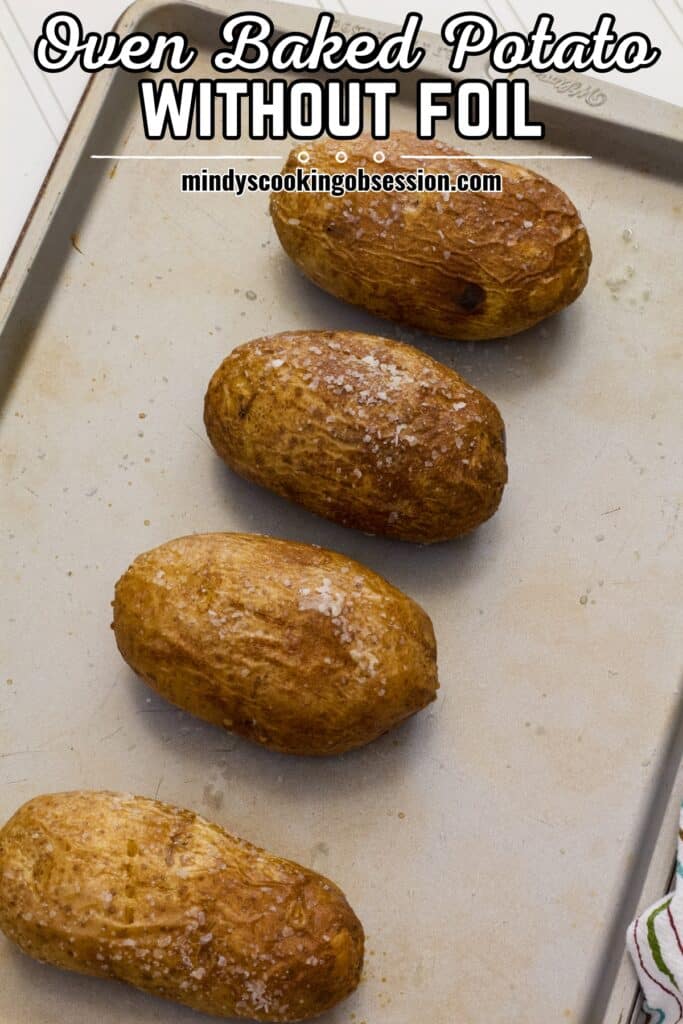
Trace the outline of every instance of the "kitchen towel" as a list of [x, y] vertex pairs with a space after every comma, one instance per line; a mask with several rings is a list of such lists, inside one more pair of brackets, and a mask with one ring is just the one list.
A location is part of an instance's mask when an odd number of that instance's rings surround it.
[[683, 806], [679, 823], [678, 844], [674, 892], [661, 899], [637, 918], [629, 927], [627, 933], [627, 945], [635, 966], [645, 997], [644, 1009], [650, 1014], [653, 1024], [683, 1024]]

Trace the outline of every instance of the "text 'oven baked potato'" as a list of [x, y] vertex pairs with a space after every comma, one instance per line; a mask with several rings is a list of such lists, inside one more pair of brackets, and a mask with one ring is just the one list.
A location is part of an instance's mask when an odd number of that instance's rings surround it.
[[208, 436], [216, 450], [234, 471], [343, 525], [404, 540], [427, 543], [451, 539], [475, 528], [496, 512], [507, 477], [504, 424], [494, 403], [447, 367], [409, 345], [358, 332], [298, 331], [262, 338], [235, 348], [214, 374], [206, 395], [204, 417]]
[[0, 831], [0, 929], [27, 954], [43, 962], [80, 973], [124, 981], [136, 987], [214, 1015], [286, 1022], [310, 1018], [336, 1004], [358, 986], [363, 962], [363, 928], [340, 890], [324, 877], [294, 863], [264, 852], [192, 812], [150, 799], [107, 792], [70, 792], [37, 797], [22, 806]]
[[[362, 168], [369, 174], [410, 174], [423, 167], [429, 172], [448, 174], [453, 182], [460, 173], [497, 173], [503, 177], [503, 193], [390, 191], [352, 192], [338, 198], [323, 192], [273, 192], [270, 206], [274, 226], [284, 249], [306, 276], [328, 293], [383, 317], [452, 339], [475, 340], [509, 336], [524, 330], [575, 301], [586, 284], [591, 257], [588, 235], [573, 204], [561, 189], [527, 167], [503, 161], [463, 159], [464, 153], [437, 141], [420, 140], [406, 131], [396, 131], [382, 144], [367, 135], [342, 143], [348, 159], [342, 167], [335, 158], [341, 143], [327, 138], [292, 150], [282, 173], [296, 173], [302, 148], [310, 155], [306, 167], [334, 175]], [[384, 162], [377, 164], [373, 157], [379, 148], [386, 154]], [[451, 159], [423, 160], [429, 154]]]
[[438, 687], [434, 633], [429, 618], [418, 605], [375, 573], [342, 555], [307, 545], [246, 534], [205, 534], [176, 539], [138, 557], [116, 585], [113, 624], [119, 651], [131, 667], [162, 696], [197, 716], [280, 752], [307, 755], [333, 755], [370, 742], [432, 701]]

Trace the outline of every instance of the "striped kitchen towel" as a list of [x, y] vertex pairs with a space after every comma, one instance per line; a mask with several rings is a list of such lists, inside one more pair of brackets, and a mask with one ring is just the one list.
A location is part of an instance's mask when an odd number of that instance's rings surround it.
[[653, 1024], [683, 1024], [683, 810], [682, 806], [679, 828], [675, 890], [648, 909], [630, 925], [627, 934], [627, 946], [633, 960], [645, 997], [644, 1009], [650, 1014]]

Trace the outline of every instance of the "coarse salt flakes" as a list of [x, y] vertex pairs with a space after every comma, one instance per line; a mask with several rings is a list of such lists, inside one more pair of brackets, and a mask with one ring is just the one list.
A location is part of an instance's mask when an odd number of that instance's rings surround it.
[[363, 671], [370, 675], [374, 675], [376, 671], [378, 663], [378, 658], [374, 653], [365, 649], [352, 648], [349, 652], [354, 661], [359, 667]]
[[271, 1005], [270, 1001], [266, 996], [266, 990], [265, 981], [258, 979], [254, 979], [247, 982], [245, 986], [249, 996], [252, 1007], [257, 1010], [269, 1011]]
[[300, 588], [299, 595], [304, 599], [299, 601], [299, 610], [313, 610], [337, 619], [343, 611], [345, 600], [345, 594], [333, 591], [330, 578], [326, 577], [312, 595], [309, 588]]

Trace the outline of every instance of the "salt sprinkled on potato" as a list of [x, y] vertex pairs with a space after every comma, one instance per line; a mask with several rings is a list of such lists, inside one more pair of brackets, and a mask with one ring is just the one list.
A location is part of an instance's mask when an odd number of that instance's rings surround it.
[[207, 534], [178, 538], [138, 557], [116, 585], [113, 626], [118, 647], [125, 660], [154, 690], [188, 712], [270, 748], [287, 753], [314, 755], [336, 754], [370, 742], [434, 700], [437, 688], [436, 647], [431, 620], [416, 603], [366, 567], [337, 553], [303, 544], [246, 534]]
[[190, 811], [146, 798], [108, 792], [70, 792], [37, 797], [22, 806], [0, 831], [0, 930], [26, 953], [43, 962], [75, 972], [124, 981], [140, 989], [216, 1016], [285, 1022], [308, 1019], [332, 1007], [358, 987], [363, 963], [363, 928], [340, 890], [326, 878], [294, 863], [266, 853]]
[[504, 424], [494, 403], [453, 371], [409, 345], [357, 332], [297, 331], [258, 339], [236, 348], [215, 372], [207, 390], [204, 415], [208, 436], [220, 456], [241, 475], [303, 505], [319, 515], [364, 531], [422, 543], [448, 540], [472, 530], [493, 515], [500, 502], [507, 477]]

